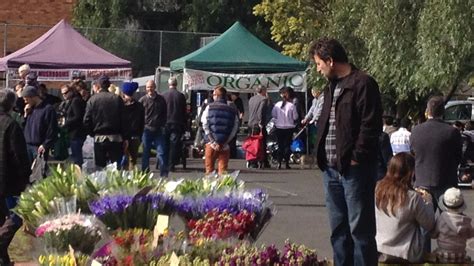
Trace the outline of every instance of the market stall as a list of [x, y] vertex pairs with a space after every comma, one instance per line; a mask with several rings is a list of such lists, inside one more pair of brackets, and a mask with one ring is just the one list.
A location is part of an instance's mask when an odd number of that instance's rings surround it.
[[17, 68], [24, 64], [29, 64], [32, 71], [37, 73], [39, 81], [71, 81], [74, 73], [84, 76], [88, 80], [92, 80], [103, 74], [107, 74], [112, 80], [121, 80], [130, 79], [132, 74], [131, 69], [131, 62], [120, 58], [112, 54], [93, 43], [87, 39], [78, 32], [68, 23], [63, 19], [48, 31], [36, 40], [28, 45], [13, 53], [0, 59], [0, 72], [6, 72], [7, 87], [12, 87], [19, 78]]
[[231, 92], [251, 93], [259, 85], [266, 85], [270, 92], [274, 92], [283, 86], [291, 86], [297, 91], [306, 91], [306, 74], [307, 62], [303, 62], [282, 54], [268, 46], [251, 33], [237, 21], [233, 26], [212, 42], [198, 50], [175, 60], [170, 63], [170, 70], [176, 72], [183, 72], [183, 90], [210, 90], [218, 85], [223, 85]]

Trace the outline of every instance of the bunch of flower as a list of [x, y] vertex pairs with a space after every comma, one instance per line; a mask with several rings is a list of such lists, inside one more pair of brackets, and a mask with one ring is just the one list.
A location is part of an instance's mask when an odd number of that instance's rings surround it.
[[220, 257], [216, 265], [290, 265], [315, 266], [324, 265], [324, 261], [318, 261], [317, 256], [315, 251], [309, 249], [303, 245], [297, 245], [292, 243], [287, 240], [283, 249], [283, 251], [280, 251], [273, 245], [267, 247], [263, 246], [260, 248], [246, 244], [241, 245], [234, 248], [226, 249]]
[[131, 229], [127, 230], [117, 230], [111, 242], [110, 242], [99, 249], [93, 256], [98, 261], [104, 265], [150, 265], [149, 262], [156, 261], [163, 256], [167, 256], [174, 252], [178, 254], [182, 254], [183, 245], [185, 238], [184, 232], [179, 232], [175, 235], [173, 231], [166, 230], [163, 234], [159, 235], [155, 246], [153, 246], [154, 240], [151, 231], [146, 229]]
[[51, 175], [44, 179], [36, 183], [21, 194], [17, 207], [14, 210], [24, 221], [30, 227], [36, 228], [45, 217], [57, 213], [57, 209], [55, 205], [55, 200], [59, 198], [66, 198], [77, 197], [77, 204], [82, 211], [87, 213], [87, 201], [97, 196], [90, 187], [92, 184], [86, 180], [81, 180], [83, 178], [73, 165], [69, 165], [63, 169], [59, 166], [55, 169], [51, 167]]
[[90, 203], [89, 207], [93, 214], [97, 216], [107, 227], [113, 230], [120, 228], [122, 229], [137, 228], [153, 229], [157, 218], [158, 214], [171, 214], [174, 209], [174, 200], [170, 196], [159, 193], [158, 194], [138, 195], [115, 195], [105, 196]]
[[103, 235], [102, 230], [97, 220], [93, 217], [80, 214], [68, 214], [52, 220], [47, 221], [40, 225], [36, 230], [35, 235], [42, 240], [45, 246], [45, 250], [48, 252], [54, 251], [59, 252], [65, 252], [69, 251], [69, 247], [72, 247], [75, 251], [79, 251], [84, 254], [92, 254], [94, 247], [101, 239]]
[[199, 198], [187, 197], [177, 200], [176, 207], [178, 213], [186, 219], [198, 219], [203, 217], [208, 212], [212, 210], [227, 211], [235, 214], [241, 210], [245, 210], [258, 216], [262, 213], [264, 209], [270, 205], [270, 204], [267, 200], [266, 194], [259, 190], [255, 190], [257, 191], [241, 193], [243, 192], [231, 193], [227, 195], [223, 194]]
[[205, 240], [227, 239], [228, 238], [235, 237], [242, 240], [246, 235], [250, 233], [254, 224], [255, 214], [251, 213], [246, 210], [240, 211], [235, 214], [231, 213], [226, 210], [220, 211], [218, 209], [214, 209], [206, 214], [203, 219], [195, 220], [191, 219], [187, 224], [190, 230], [189, 237], [191, 243], [197, 244]]
[[185, 180], [179, 180], [176, 184], [176, 186], [172, 186], [171, 185], [172, 189], [167, 189], [170, 194], [171, 192], [174, 196], [191, 197], [195, 197], [206, 196], [211, 195], [218, 192], [228, 192], [233, 191], [242, 190], [244, 186], [244, 182], [236, 178], [239, 172], [226, 175], [215, 178], [206, 176], [198, 179], [193, 180], [189, 179]]
[[281, 256], [280, 265], [300, 265], [304, 266], [321, 265], [324, 263], [318, 260], [317, 254], [316, 254], [315, 250], [312, 250], [303, 245], [298, 245], [287, 240], [286, 239]]
[[38, 259], [38, 262], [40, 266], [86, 266], [88, 261], [89, 256], [77, 254], [72, 255], [68, 253], [67, 255], [56, 255], [52, 254], [46, 255], [40, 255]]
[[128, 171], [120, 171], [115, 168], [106, 170], [95, 172], [90, 175], [88, 179], [93, 183], [98, 192], [102, 196], [116, 194], [133, 194], [146, 187], [162, 187], [165, 183], [165, 180], [153, 177], [153, 173], [136, 170]]

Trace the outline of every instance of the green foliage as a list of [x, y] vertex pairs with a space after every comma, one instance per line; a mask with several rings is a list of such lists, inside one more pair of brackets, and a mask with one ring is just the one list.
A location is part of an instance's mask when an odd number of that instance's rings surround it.
[[[419, 104], [423, 103], [430, 94], [451, 92], [462, 82], [471, 83], [474, 68], [473, 37], [473, 20], [474, 6], [471, 1], [455, 0], [349, 0], [281, 0], [277, 1], [263, 0], [254, 7], [254, 13], [272, 24], [272, 38], [284, 48], [284, 53], [304, 59], [306, 55], [308, 46], [312, 41], [322, 36], [328, 36], [338, 39], [348, 50], [351, 61], [374, 76], [379, 83], [385, 102], [398, 103], [409, 106], [408, 111], [416, 112]], [[310, 85], [320, 84], [321, 80], [313, 68], [310, 78]]]

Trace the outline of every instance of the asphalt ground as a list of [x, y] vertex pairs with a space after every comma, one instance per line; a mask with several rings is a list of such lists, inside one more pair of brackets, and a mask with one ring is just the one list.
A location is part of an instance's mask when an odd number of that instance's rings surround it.
[[[239, 178], [245, 181], [248, 188], [261, 188], [267, 191], [275, 207], [276, 213], [257, 241], [257, 245], [264, 244], [268, 245], [273, 244], [281, 248], [287, 239], [299, 244], [303, 244], [310, 248], [315, 249], [319, 257], [332, 259], [332, 250], [330, 242], [330, 231], [326, 206], [325, 205], [322, 172], [318, 169], [310, 169], [307, 165], [304, 170], [298, 165], [293, 164], [291, 169], [287, 170], [267, 169], [246, 169], [245, 160], [237, 160], [231, 159], [229, 165], [229, 171], [240, 170]], [[181, 165], [176, 165], [177, 171], [170, 174], [170, 178], [189, 177], [198, 177], [204, 174], [204, 163], [202, 159], [187, 159], [187, 169], [183, 170]], [[474, 189], [463, 189], [464, 198], [468, 206], [465, 213], [474, 218]], [[474, 238], [468, 242], [468, 255], [474, 259]], [[432, 240], [432, 246], [436, 247], [436, 243]]]

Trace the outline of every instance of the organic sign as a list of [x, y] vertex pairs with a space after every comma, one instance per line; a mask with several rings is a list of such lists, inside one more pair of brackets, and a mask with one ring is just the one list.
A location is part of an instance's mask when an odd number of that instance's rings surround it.
[[183, 84], [185, 90], [211, 90], [218, 86], [224, 86], [228, 91], [235, 92], [254, 92], [259, 85], [265, 86], [269, 92], [277, 92], [281, 87], [286, 86], [292, 87], [296, 91], [306, 91], [306, 71], [296, 72], [273, 73], [251, 74], [238, 74], [220, 73], [189, 69], [184, 69]]

